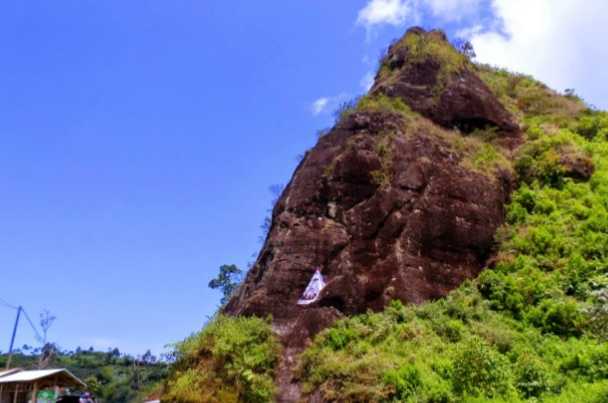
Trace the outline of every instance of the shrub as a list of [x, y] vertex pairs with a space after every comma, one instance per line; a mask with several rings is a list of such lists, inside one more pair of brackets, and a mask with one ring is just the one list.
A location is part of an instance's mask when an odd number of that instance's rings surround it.
[[441, 320], [433, 324], [433, 328], [436, 333], [450, 342], [458, 342], [462, 337], [464, 330], [464, 326], [461, 321], [452, 319], [446, 320]]
[[545, 332], [563, 336], [578, 336], [582, 334], [582, 327], [584, 318], [578, 304], [573, 300], [569, 298], [547, 298], [537, 307], [529, 311], [526, 319]]
[[355, 339], [356, 335], [355, 331], [353, 329], [346, 327], [337, 327], [339, 328], [334, 328], [329, 331], [326, 336], [326, 343], [329, 347], [335, 351], [343, 349], [347, 346], [349, 342]]
[[475, 337], [469, 340], [458, 352], [454, 360], [454, 370], [452, 376], [453, 386], [456, 393], [463, 395], [494, 397], [511, 394], [511, 380], [512, 376], [508, 360], [504, 356], [490, 348], [484, 341]]
[[548, 367], [540, 360], [532, 354], [524, 354], [517, 362], [515, 368], [515, 380], [517, 388], [523, 396], [527, 399], [535, 397], [539, 397], [550, 388], [550, 384], [548, 374], [550, 371]]
[[567, 388], [566, 387], [559, 396], [549, 396], [545, 399], [543, 401], [547, 403], [570, 403], [574, 402], [597, 403], [608, 403], [608, 381], [600, 382], [591, 384], [587, 383], [580, 383], [578, 382], [569, 384]]
[[385, 373], [383, 381], [394, 389], [393, 397], [403, 401], [415, 394], [422, 384], [420, 373], [416, 367], [410, 364], [411, 365], [406, 365], [396, 370], [390, 370]]
[[597, 345], [593, 344], [585, 348], [580, 348], [574, 349], [562, 364], [561, 369], [575, 374], [588, 382], [608, 379], [608, 345], [604, 344]]
[[573, 130], [582, 136], [590, 140], [596, 137], [602, 137], [606, 138], [608, 134], [608, 113], [588, 110], [585, 114], [578, 119], [572, 126]]
[[199, 333], [193, 335], [176, 346], [176, 360], [166, 385], [166, 391], [162, 401], [185, 403], [194, 403], [210, 401], [229, 401], [268, 402], [273, 400], [274, 392], [274, 373], [279, 353], [279, 344], [270, 328], [270, 319], [218, 316]]
[[401, 98], [395, 97], [389, 97], [383, 94], [379, 94], [377, 95], [368, 95], [361, 98], [356, 105], [356, 110], [361, 111], [370, 111], [381, 112], [396, 113], [408, 117], [413, 113], [409, 107], [404, 102]]

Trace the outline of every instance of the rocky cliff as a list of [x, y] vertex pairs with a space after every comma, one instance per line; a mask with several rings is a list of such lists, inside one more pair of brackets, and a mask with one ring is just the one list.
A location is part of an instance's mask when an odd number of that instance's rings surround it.
[[[513, 176], [500, 159], [519, 140], [520, 132], [515, 119], [502, 105], [478, 76], [475, 65], [452, 47], [441, 32], [413, 28], [388, 50], [370, 93], [344, 112], [334, 128], [319, 139], [317, 145], [306, 154], [273, 210], [271, 229], [257, 260], [241, 288], [224, 310], [231, 315], [272, 315], [277, 325], [285, 324], [299, 336], [287, 338], [293, 342], [301, 342], [342, 315], [382, 309], [389, 301], [396, 299], [408, 303], [418, 303], [443, 296], [467, 279], [476, 276], [492, 253], [494, 235], [504, 216], [504, 205], [512, 188]], [[310, 306], [302, 307], [296, 304], [316, 268], [320, 268], [327, 283], [318, 300]], [[491, 135], [500, 150], [496, 150], [479, 140], [479, 133]], [[492, 156], [486, 161], [480, 157], [489, 152]]]
[[[571, 91], [561, 95], [529, 76], [471, 62], [451, 46], [441, 32], [413, 29], [388, 49], [370, 92], [344, 110], [334, 126], [305, 156], [274, 209], [270, 231], [254, 267], [227, 306], [203, 330], [179, 344], [162, 401], [175, 402], [378, 402], [397, 401], [438, 402], [484, 401], [606, 402], [608, 391], [608, 113], [588, 106]], [[302, 307], [298, 302], [318, 267], [327, 283], [313, 303]]]

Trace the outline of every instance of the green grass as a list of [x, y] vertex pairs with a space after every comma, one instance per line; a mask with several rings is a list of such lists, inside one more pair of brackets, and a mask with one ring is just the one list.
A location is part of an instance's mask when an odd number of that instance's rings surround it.
[[402, 99], [395, 97], [389, 97], [383, 94], [378, 94], [373, 96], [367, 95], [361, 98], [356, 105], [354, 110], [359, 111], [395, 113], [400, 115], [405, 118], [411, 117], [414, 113], [411, 109]]
[[191, 336], [176, 346], [177, 360], [166, 383], [162, 401], [180, 403], [219, 402], [273, 402], [275, 390], [274, 381], [275, 370], [280, 352], [280, 345], [272, 332], [269, 319], [218, 316], [205, 326], [202, 331]]
[[[440, 32], [430, 32], [422, 35], [416, 32], [408, 32], [404, 38], [403, 38], [394, 45], [394, 49], [404, 48], [407, 49], [407, 58], [405, 66], [400, 67], [398, 70], [410, 68], [412, 66], [423, 63], [430, 60], [436, 62], [440, 67], [437, 79], [437, 84], [433, 90], [434, 95], [438, 95], [448, 80], [449, 76], [466, 68], [471, 65], [466, 56], [459, 52], [448, 42], [442, 38]], [[391, 69], [385, 58], [381, 64], [379, 78], [383, 81], [390, 81], [396, 78], [396, 70]]]
[[398, 47], [403, 46], [407, 48], [408, 52], [408, 63], [416, 64], [424, 62], [429, 59], [436, 61], [441, 65], [441, 71], [447, 74], [456, 73], [468, 65], [468, 59], [461, 53], [456, 50], [449, 42], [445, 41], [436, 33], [430, 33], [426, 35], [421, 35], [414, 33], [408, 33], [403, 40], [398, 43]]
[[494, 68], [487, 65], [477, 65], [477, 72], [480, 77], [493, 92], [507, 109], [521, 121], [526, 117], [537, 116], [549, 116], [554, 119], [563, 121], [574, 118], [587, 107], [579, 98], [562, 96], [549, 88], [542, 83], [527, 75], [512, 73], [503, 69]]
[[579, 134], [567, 128], [562, 128], [547, 123], [541, 118], [532, 118], [527, 120], [528, 129], [526, 142], [523, 146], [514, 165], [522, 181], [529, 184], [534, 181], [555, 186], [560, 186], [567, 175], [567, 170], [563, 163], [564, 158], [585, 160], [591, 163], [590, 144]]
[[382, 168], [371, 172], [372, 180], [379, 186], [388, 186], [392, 180], [393, 172], [393, 147], [392, 145], [395, 134], [393, 133], [384, 133], [378, 137], [376, 144], [375, 150], [380, 159]]

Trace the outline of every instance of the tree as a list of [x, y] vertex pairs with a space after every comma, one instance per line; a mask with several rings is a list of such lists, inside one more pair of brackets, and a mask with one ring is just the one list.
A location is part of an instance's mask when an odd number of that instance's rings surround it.
[[454, 42], [454, 47], [462, 54], [470, 60], [476, 58], [476, 53], [472, 44], [469, 40], [458, 40]]
[[210, 281], [208, 285], [211, 289], [220, 289], [223, 295], [221, 302], [222, 305], [227, 303], [233, 292], [241, 282], [242, 272], [236, 265], [232, 264], [233, 265], [224, 265], [220, 266], [218, 276]]
[[573, 88], [568, 88], [564, 90], [564, 95], [569, 98], [577, 98], [576, 90]]
[[103, 387], [101, 383], [99, 381], [96, 376], [92, 375], [91, 375], [84, 380], [87, 385], [88, 390], [92, 392], [94, 396], [98, 396], [102, 394]]
[[39, 323], [42, 330], [42, 335], [40, 336], [42, 347], [38, 365], [40, 369], [48, 367], [52, 361], [58, 351], [57, 346], [52, 343], [48, 343], [48, 332], [50, 328], [56, 319], [56, 317], [49, 310], [45, 309], [40, 314], [40, 319]]
[[147, 350], [144, 355], [141, 356], [141, 361], [145, 364], [152, 364], [156, 363], [157, 359], [151, 352], [150, 350]]
[[57, 318], [49, 310], [45, 309], [40, 314], [40, 319], [39, 323], [42, 330], [42, 339], [41, 341], [44, 346], [47, 342], [47, 337], [48, 331]]
[[38, 366], [39, 369], [44, 369], [49, 367], [60, 352], [58, 348], [55, 344], [51, 343], [47, 343], [41, 348]]

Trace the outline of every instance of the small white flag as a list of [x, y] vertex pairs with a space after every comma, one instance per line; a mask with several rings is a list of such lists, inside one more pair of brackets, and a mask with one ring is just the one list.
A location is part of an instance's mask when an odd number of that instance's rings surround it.
[[317, 269], [314, 274], [304, 292], [302, 296], [298, 301], [297, 305], [307, 305], [312, 303], [316, 301], [318, 297], [322, 290], [326, 285], [322, 275], [319, 269]]

